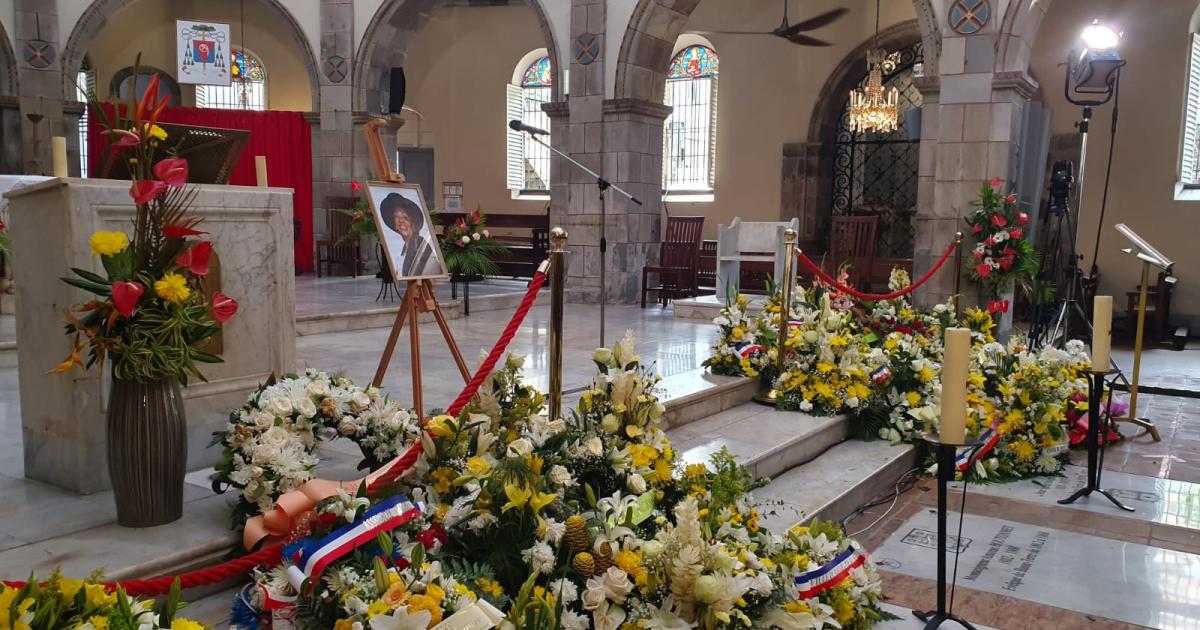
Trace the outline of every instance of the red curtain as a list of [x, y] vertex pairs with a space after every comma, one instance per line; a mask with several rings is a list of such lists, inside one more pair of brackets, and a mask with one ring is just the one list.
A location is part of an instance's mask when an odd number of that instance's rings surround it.
[[[165, 109], [159, 120], [163, 122], [201, 126], [248, 130], [251, 134], [232, 172], [229, 184], [252, 186], [257, 184], [254, 156], [266, 156], [269, 186], [293, 188], [293, 215], [300, 223], [294, 236], [296, 269], [302, 272], [313, 271], [313, 223], [311, 129], [300, 112], [272, 111], [253, 111], [179, 107]], [[96, 116], [89, 116], [89, 172], [98, 174], [107, 139]]]

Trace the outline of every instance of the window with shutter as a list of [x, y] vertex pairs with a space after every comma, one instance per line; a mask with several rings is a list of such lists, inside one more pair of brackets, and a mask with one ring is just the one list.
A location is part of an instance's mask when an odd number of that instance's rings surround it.
[[85, 104], [83, 111], [80, 117], [77, 131], [79, 147], [80, 177], [88, 178], [88, 142], [89, 108], [86, 104], [88, 99], [88, 93], [95, 93], [95, 72], [85, 58], [82, 68], [77, 74], [76, 83], [76, 98]]
[[664, 122], [663, 159], [663, 191], [669, 195], [710, 195], [714, 189], [715, 177], [718, 57], [711, 47], [694, 44], [683, 49], [673, 58], [666, 83], [664, 103], [672, 107], [672, 112]]
[[263, 111], [267, 109], [266, 80], [266, 72], [258, 58], [246, 51], [234, 50], [231, 55], [231, 82], [229, 86], [207, 85], [197, 85], [196, 90], [196, 106], [203, 108], [238, 109]]
[[[506, 85], [506, 121], [517, 119], [528, 125], [551, 131], [549, 116], [542, 110], [542, 104], [550, 101], [552, 96], [552, 71], [548, 56], [542, 55], [535, 58], [523, 68], [518, 68], [519, 83]], [[549, 190], [550, 150], [527, 134], [509, 129], [507, 139], [507, 186], [516, 195], [547, 195]], [[541, 137], [541, 142], [550, 143], [550, 137]]]
[[1189, 51], [1189, 71], [1186, 96], [1180, 165], [1180, 180], [1186, 188], [1200, 188], [1200, 146], [1200, 34], [1192, 34]]

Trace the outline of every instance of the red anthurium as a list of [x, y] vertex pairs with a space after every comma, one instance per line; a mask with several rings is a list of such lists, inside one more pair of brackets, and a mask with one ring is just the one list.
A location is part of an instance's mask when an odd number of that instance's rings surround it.
[[1010, 204], [1015, 203], [1016, 203], [1017, 199], [1017, 195], [1015, 193], [1013, 194], [1009, 194], [1005, 199], [1006, 202]]
[[1009, 257], [1015, 257], [1016, 251], [1013, 247], [1005, 247], [1002, 252], [1004, 256]]
[[985, 278], [989, 276], [991, 272], [991, 265], [986, 263], [982, 263], [976, 266], [976, 272], [980, 277]]
[[220, 323], [224, 323], [236, 313], [238, 308], [238, 303], [232, 298], [218, 291], [212, 295], [211, 305], [215, 319]]
[[991, 215], [991, 222], [994, 226], [999, 227], [1005, 227], [1007, 224], [1007, 219], [1001, 214], [997, 213]]
[[989, 302], [987, 309], [990, 314], [1003, 313], [1007, 313], [1009, 309], [1009, 300], [993, 300]]
[[356, 180], [352, 180], [350, 183], [352, 192], [356, 193], [362, 190], [363, 187], [361, 183]]
[[1001, 179], [997, 177], [996, 178], [992, 178], [989, 183], [990, 186], [994, 188], [998, 188], [1001, 184]]
[[988, 236], [984, 241], [984, 245], [989, 248], [995, 245], [994, 237], [992, 236]]
[[181, 267], [188, 269], [191, 273], [199, 277], [205, 277], [209, 272], [209, 261], [212, 251], [212, 243], [207, 241], [202, 241], [186, 250], [176, 259], [176, 263]]
[[976, 225], [972, 226], [971, 230], [973, 234], [978, 234], [982, 233], [983, 229], [984, 229], [982, 225]]
[[129, 193], [131, 197], [137, 204], [142, 205], [149, 203], [165, 190], [166, 184], [159, 180], [134, 180], [131, 186]]
[[1003, 271], [1007, 271], [1011, 268], [1014, 261], [1013, 257], [1009, 256], [1006, 256], [999, 259], [999, 264]]
[[174, 239], [182, 239], [191, 236], [197, 236], [206, 234], [206, 232], [200, 231], [186, 226], [170, 224], [163, 227], [162, 232], [167, 238]]
[[1011, 239], [1016, 240], [1020, 240], [1023, 235], [1023, 229], [1019, 228], [1012, 228], [1009, 232]]
[[1019, 212], [1016, 218], [1016, 222], [1020, 225], [1025, 225], [1029, 223], [1029, 217], [1027, 213], [1023, 212]]
[[135, 309], [138, 301], [145, 289], [143, 285], [137, 282], [125, 281], [117, 281], [112, 284], [110, 292], [112, 297], [113, 305], [122, 316], [130, 318]]
[[115, 129], [111, 132], [115, 139], [112, 145], [113, 149], [139, 145], [140, 141], [140, 137], [137, 132], [119, 129]]
[[155, 177], [163, 181], [166, 185], [174, 187], [182, 187], [186, 182], [188, 175], [188, 164], [186, 160], [181, 158], [169, 158], [160, 161], [154, 165], [153, 170]]

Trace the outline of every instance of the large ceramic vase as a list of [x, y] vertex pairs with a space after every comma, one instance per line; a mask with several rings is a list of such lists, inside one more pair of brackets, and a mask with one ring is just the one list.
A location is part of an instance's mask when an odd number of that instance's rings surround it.
[[113, 378], [107, 417], [107, 453], [119, 524], [128, 527], [150, 527], [177, 521], [182, 515], [184, 477], [186, 470], [187, 441], [185, 413], [178, 381], [171, 377], [144, 382]]

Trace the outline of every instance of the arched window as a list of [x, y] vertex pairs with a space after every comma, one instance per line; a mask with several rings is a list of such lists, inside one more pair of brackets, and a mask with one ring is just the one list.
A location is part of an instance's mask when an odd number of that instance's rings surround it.
[[666, 194], [711, 194], [714, 188], [716, 144], [717, 86], [719, 59], [714, 50], [706, 45], [690, 45], [679, 51], [672, 60], [667, 77], [664, 102], [674, 109], [664, 122], [664, 140], [663, 189]]
[[90, 64], [86, 56], [76, 77], [76, 99], [84, 104], [83, 111], [80, 117], [77, 131], [79, 147], [80, 177], [88, 178], [88, 131], [89, 119], [88, 92], [95, 92], [95, 73]]
[[1200, 188], [1200, 34], [1192, 34], [1189, 49], [1189, 70], [1186, 95], [1187, 99], [1185, 106], [1180, 163], [1180, 181], [1184, 188]]
[[231, 54], [232, 60], [230, 72], [231, 80], [230, 86], [196, 85], [196, 107], [228, 109], [240, 109], [261, 111], [267, 109], [266, 80], [266, 71], [257, 57], [243, 50], [234, 50]]
[[[545, 50], [531, 52], [518, 66], [512, 83], [506, 86], [507, 120], [520, 120], [526, 124], [550, 131], [550, 118], [541, 108], [542, 104], [550, 101], [552, 97], [553, 70]], [[526, 195], [543, 196], [549, 194], [550, 150], [535, 141], [527, 134], [510, 130], [508, 134], [507, 149], [507, 185], [515, 196]], [[547, 136], [538, 139], [548, 144], [551, 139]]]

